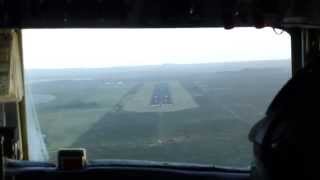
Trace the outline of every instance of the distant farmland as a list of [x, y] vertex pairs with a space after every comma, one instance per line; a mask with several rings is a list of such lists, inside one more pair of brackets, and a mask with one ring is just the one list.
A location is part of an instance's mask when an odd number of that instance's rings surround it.
[[290, 76], [290, 61], [265, 61], [260, 63], [243, 63], [192, 65], [180, 65], [130, 68], [66, 70], [34, 71], [28, 72], [26, 77], [34, 97], [38, 99], [35, 106], [51, 158], [55, 159], [57, 149], [63, 147], [83, 147], [87, 149], [89, 159], [131, 159], [212, 164], [231, 166], [249, 166], [252, 159], [252, 147], [247, 137], [249, 131], [253, 124], [262, 118], [267, 107], [274, 96]]

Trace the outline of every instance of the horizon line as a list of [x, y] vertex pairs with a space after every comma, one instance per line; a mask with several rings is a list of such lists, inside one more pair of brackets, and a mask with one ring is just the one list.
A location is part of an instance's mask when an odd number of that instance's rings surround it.
[[291, 58], [283, 58], [279, 59], [271, 59], [251, 60], [247, 60], [231, 61], [221, 62], [223, 61], [217, 62], [213, 62], [193, 63], [180, 63], [182, 64], [176, 63], [171, 63], [155, 64], [151, 64], [131, 65], [122, 65], [114, 66], [94, 67], [66, 67], [58, 68], [56, 67], [52, 68], [48, 67], [42, 68], [23, 68], [26, 70], [69, 70], [74, 69], [72, 70], [83, 69], [114, 69], [127, 68], [146, 67], [168, 66], [173, 65], [196, 65], [215, 64], [222, 64], [241, 63], [261, 62], [267, 62], [274, 61], [272, 62], [286, 61], [290, 61]]

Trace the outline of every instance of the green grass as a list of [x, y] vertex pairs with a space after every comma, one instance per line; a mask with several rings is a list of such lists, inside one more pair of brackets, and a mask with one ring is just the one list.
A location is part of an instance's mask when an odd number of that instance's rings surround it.
[[47, 137], [48, 145], [48, 150], [50, 154], [54, 153], [59, 148], [68, 147], [85, 132], [90, 129], [92, 125], [98, 121], [106, 111], [110, 111], [110, 109], [92, 109], [88, 110], [79, 110], [69, 111], [55, 112], [57, 111], [52, 112], [40, 113], [40, 122], [42, 129], [44, 133]]
[[133, 112], [111, 113], [107, 114], [72, 145], [84, 147], [88, 150], [88, 157], [92, 159], [104, 158], [135, 159], [165, 161], [191, 162], [237, 166], [247, 166], [251, 159], [251, 146], [247, 140], [248, 126], [240, 121], [227, 117], [219, 119], [212, 118], [212, 114], [207, 113], [206, 116], [199, 117], [200, 112], [194, 112], [187, 110], [164, 113], [139, 113]]
[[[197, 76], [187, 75], [176, 77], [175, 72], [163, 78], [127, 80], [123, 86], [104, 84], [102, 80], [76, 82], [70, 81], [44, 82], [33, 85], [33, 93], [54, 95], [56, 99], [47, 103], [37, 105], [41, 127], [47, 136], [48, 148], [52, 157], [56, 150], [60, 147], [83, 147], [87, 149], [89, 159], [132, 159], [200, 163], [233, 166], [249, 166], [252, 159], [252, 148], [247, 136], [251, 126], [261, 118], [274, 95], [287, 79], [283, 73], [274, 75], [268, 71], [252, 71], [248, 70], [220, 73], [211, 73], [199, 72]], [[158, 82], [168, 82], [173, 104], [159, 108], [150, 106], [150, 102], [154, 86]], [[127, 74], [129, 79], [131, 74]]]
[[93, 82], [83, 81], [76, 82], [72, 81], [57, 81], [53, 82], [39, 83], [34, 86], [33, 90], [55, 96], [56, 97], [52, 102], [38, 104], [36, 107], [39, 115], [39, 119], [41, 127], [48, 143], [48, 150], [51, 156], [53, 156], [58, 148], [69, 147], [84, 133], [88, 130], [106, 113], [114, 110], [114, 106], [118, 103], [123, 96], [134, 87], [135, 83], [130, 83], [122, 86], [116, 85], [107, 85], [102, 81], [97, 81]]
[[[285, 82], [283, 79], [275, 80], [270, 78], [266, 71], [264, 77], [260, 74], [232, 73], [222, 76], [218, 75], [210, 77], [210, 75], [202, 77], [189, 77], [181, 78], [175, 81], [170, 80], [169, 82], [178, 82], [178, 88], [171, 85], [170, 90], [174, 89], [172, 92], [173, 99], [175, 91], [179, 92], [179, 87], [182, 87], [193, 99], [199, 107], [177, 111], [162, 112], [124, 111], [116, 113], [108, 113], [72, 145], [85, 147], [88, 151], [89, 158], [94, 159], [102, 158], [133, 159], [164, 161], [169, 161], [214, 164], [229, 166], [249, 166], [252, 159], [252, 146], [248, 140], [248, 133], [253, 124], [262, 118], [268, 104], [277, 90]], [[151, 89], [155, 84], [150, 82], [144, 85], [144, 90], [137, 93], [140, 100], [145, 104], [150, 102]], [[143, 106], [136, 101], [136, 108], [140, 108]], [[260, 78], [258, 82], [256, 78]], [[177, 94], [184, 94], [180, 92]]]

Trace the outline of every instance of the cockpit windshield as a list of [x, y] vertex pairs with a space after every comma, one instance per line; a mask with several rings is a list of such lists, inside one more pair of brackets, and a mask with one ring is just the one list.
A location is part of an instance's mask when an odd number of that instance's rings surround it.
[[242, 167], [250, 166], [252, 159], [252, 148], [248, 138], [249, 131], [253, 124], [263, 117], [269, 103], [282, 86], [291, 76], [291, 58], [290, 36], [285, 32], [278, 34], [272, 29], [236, 28], [232, 30], [225, 30], [221, 28], [168, 28], [164, 29], [35, 29], [23, 30], [23, 47], [25, 74], [28, 129], [30, 156], [31, 160], [55, 160], [58, 148], [79, 147], [86, 148], [89, 159], [120, 159], [207, 164]]

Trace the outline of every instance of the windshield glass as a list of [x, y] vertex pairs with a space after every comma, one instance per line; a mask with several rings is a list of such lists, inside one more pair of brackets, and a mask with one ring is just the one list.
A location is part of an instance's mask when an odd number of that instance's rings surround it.
[[263, 117], [268, 105], [277, 92], [291, 76], [290, 53], [290, 36], [284, 32], [280, 35], [269, 28], [262, 29], [240, 28], [229, 30], [218, 28], [176, 28], [172, 29], [59, 29], [23, 30], [23, 51], [24, 55], [30, 160], [55, 160], [58, 148], [79, 147], [86, 148], [89, 159], [121, 159], [210, 164], [226, 166], [249, 166], [252, 160], [252, 148], [247, 137], [251, 126]]

